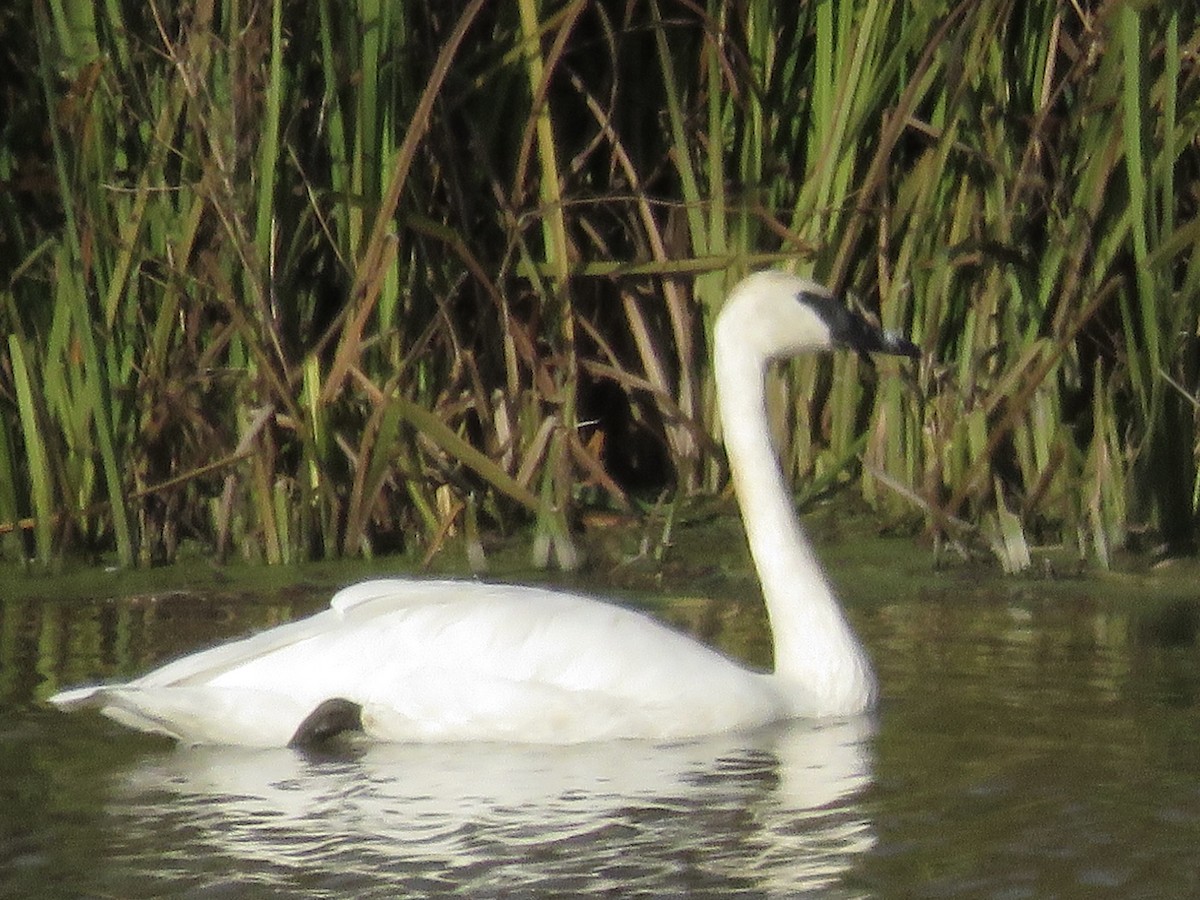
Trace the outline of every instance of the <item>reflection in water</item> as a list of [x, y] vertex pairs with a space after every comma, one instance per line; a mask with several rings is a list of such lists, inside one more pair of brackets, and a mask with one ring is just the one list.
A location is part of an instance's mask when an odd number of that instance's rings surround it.
[[109, 805], [130, 877], [168, 877], [172, 859], [194, 880], [197, 857], [209, 859], [209, 886], [236, 872], [259, 872], [269, 888], [308, 887], [391, 896], [440, 890], [489, 893], [524, 887], [576, 893], [745, 889], [783, 896], [832, 885], [874, 842], [874, 831], [856, 800], [871, 779], [868, 741], [873, 725], [862, 718], [827, 724], [791, 723], [752, 733], [670, 745], [622, 742], [562, 747], [499, 745], [359, 745], [327, 758], [286, 750], [180, 749], [138, 765], [126, 774]]

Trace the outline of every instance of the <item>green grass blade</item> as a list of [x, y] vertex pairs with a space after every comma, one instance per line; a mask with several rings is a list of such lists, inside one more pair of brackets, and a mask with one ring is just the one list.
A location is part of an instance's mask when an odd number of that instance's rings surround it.
[[30, 500], [35, 522], [35, 541], [38, 560], [44, 565], [49, 564], [53, 552], [52, 539], [55, 514], [49, 467], [49, 460], [39, 423], [39, 411], [34, 397], [41, 395], [34, 386], [22, 341], [15, 335], [9, 335], [8, 344], [16, 392], [17, 404], [22, 431], [26, 464], [31, 486]]

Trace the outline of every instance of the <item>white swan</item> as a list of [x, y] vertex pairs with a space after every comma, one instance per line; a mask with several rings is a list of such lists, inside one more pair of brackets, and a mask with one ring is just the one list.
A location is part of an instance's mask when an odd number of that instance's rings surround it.
[[641, 613], [578, 595], [533, 587], [453, 581], [377, 580], [345, 588], [322, 613], [183, 658], [126, 683], [75, 688], [49, 698], [63, 710], [92, 705], [122, 724], [189, 742], [267, 746], [310, 742], [347, 728], [361, 728], [372, 739], [391, 741], [495, 740], [564, 743], [613, 738], [676, 739], [747, 728], [794, 717], [847, 716], [870, 708], [876, 690], [870, 666], [802, 533], [770, 439], [766, 407], [765, 370], [772, 359], [838, 347], [916, 356], [916, 347], [849, 311], [815, 283], [779, 271], [752, 274], [733, 289], [716, 323], [714, 363], [724, 439], [774, 638], [775, 672], [755, 672]]

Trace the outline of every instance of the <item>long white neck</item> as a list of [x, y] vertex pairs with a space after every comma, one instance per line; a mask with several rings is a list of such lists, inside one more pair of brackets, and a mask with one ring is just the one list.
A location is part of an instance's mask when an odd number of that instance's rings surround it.
[[761, 584], [773, 634], [775, 673], [794, 697], [798, 714], [835, 716], [859, 713], [873, 704], [875, 685], [869, 662], [851, 629], [803, 533], [771, 439], [766, 400], [766, 361], [739, 343], [733, 329], [717, 328], [714, 360], [718, 400], [725, 444], [750, 548]]

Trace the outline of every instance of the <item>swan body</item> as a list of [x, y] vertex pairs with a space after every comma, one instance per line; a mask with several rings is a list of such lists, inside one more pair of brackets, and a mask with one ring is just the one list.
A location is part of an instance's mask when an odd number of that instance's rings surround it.
[[185, 657], [126, 683], [69, 689], [49, 699], [63, 710], [92, 705], [121, 724], [195, 743], [271, 746], [309, 742], [346, 728], [360, 729], [376, 740], [413, 742], [489, 740], [564, 743], [619, 738], [677, 739], [749, 728], [788, 718], [854, 715], [871, 707], [876, 690], [871, 668], [800, 529], [770, 438], [766, 409], [765, 370], [772, 359], [837, 347], [915, 356], [917, 348], [846, 310], [820, 286], [780, 271], [752, 274], [733, 289], [715, 327], [714, 360], [724, 436], [749, 542], [771, 621], [776, 663], [774, 672], [756, 672], [639, 612], [587, 597], [535, 587], [460, 581], [372, 580], [336, 593], [327, 611]]

